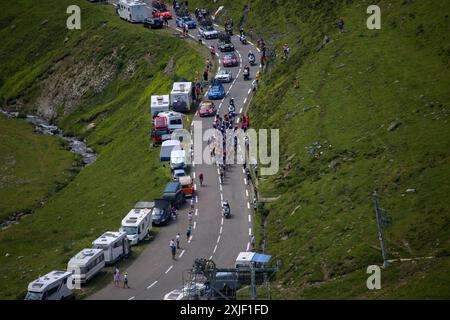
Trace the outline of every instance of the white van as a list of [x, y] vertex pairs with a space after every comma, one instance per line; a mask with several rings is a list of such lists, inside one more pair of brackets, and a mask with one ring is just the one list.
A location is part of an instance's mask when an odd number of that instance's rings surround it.
[[159, 113], [164, 112], [168, 112], [170, 107], [170, 96], [168, 95], [153, 95], [152, 97], [151, 95], [150, 110], [151, 116], [153, 117]]
[[185, 169], [186, 167], [186, 154], [185, 150], [173, 150], [171, 153], [170, 162], [170, 166], [172, 170], [179, 169]]
[[171, 152], [174, 150], [181, 150], [181, 142], [177, 140], [167, 140], [169, 141], [164, 141], [162, 144], [160, 152], [160, 160], [163, 161], [170, 161], [171, 156]]
[[163, 117], [167, 119], [167, 127], [170, 133], [178, 129], [182, 129], [184, 128], [183, 121], [183, 115], [179, 113], [175, 112], [161, 112], [157, 114], [159, 117]]
[[101, 269], [105, 267], [104, 253], [102, 249], [94, 249], [90, 248], [88, 249], [84, 249], [71, 258], [68, 264], [67, 271], [73, 274], [72, 278], [76, 281], [74, 282], [85, 283], [90, 279], [96, 275]]
[[136, 245], [142, 240], [151, 238], [152, 220], [152, 209], [132, 209], [125, 217], [122, 221], [120, 231], [126, 233], [128, 239], [132, 245]]
[[129, 255], [130, 251], [130, 245], [126, 233], [122, 232], [112, 232], [110, 231], [105, 233], [100, 237], [94, 241], [92, 243], [94, 249], [102, 249], [104, 252], [105, 264], [113, 264], [123, 257]]
[[187, 112], [190, 110], [193, 99], [192, 94], [192, 82], [174, 82], [172, 90], [170, 95], [171, 105], [173, 110], [180, 112]]
[[148, 8], [147, 4], [141, 1], [133, 0], [120, 0], [117, 5], [116, 11], [120, 18], [133, 23], [143, 23], [145, 19], [149, 17]]
[[41, 277], [40, 277], [32, 282], [28, 285], [28, 291], [25, 300], [62, 300], [72, 296], [72, 290], [68, 288], [67, 282], [72, 273], [65, 271], [53, 271]]

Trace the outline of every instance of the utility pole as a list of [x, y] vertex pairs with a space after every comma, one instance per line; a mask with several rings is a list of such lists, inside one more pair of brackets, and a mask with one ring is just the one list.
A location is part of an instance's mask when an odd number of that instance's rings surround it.
[[252, 300], [257, 300], [256, 282], [255, 277], [255, 271], [253, 263], [252, 263], [250, 267], [251, 277], [251, 284], [252, 296]]
[[388, 264], [388, 258], [383, 231], [383, 209], [380, 208], [377, 192], [375, 190], [372, 195], [372, 198], [374, 202], [376, 215], [378, 231], [378, 237], [380, 241], [381, 248], [383, 260], [383, 268], [387, 268]]

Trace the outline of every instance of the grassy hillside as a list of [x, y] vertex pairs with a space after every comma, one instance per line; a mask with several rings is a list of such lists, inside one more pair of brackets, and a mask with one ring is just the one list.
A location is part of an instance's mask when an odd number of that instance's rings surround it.
[[[86, 138], [91, 146], [99, 153], [99, 160], [82, 170], [73, 181], [33, 215], [14, 227], [0, 233], [0, 270], [3, 278], [0, 287], [0, 299], [21, 298], [29, 281], [53, 269], [64, 268], [72, 255], [86, 246], [105, 231], [118, 229], [121, 219], [138, 200], [149, 200], [160, 195], [170, 172], [159, 163], [159, 149], [149, 149], [150, 118], [149, 113], [149, 102], [151, 94], [168, 92], [173, 80], [193, 78], [192, 74], [202, 66], [206, 52], [201, 51], [194, 42], [184, 43], [174, 37], [170, 31], [151, 31], [139, 25], [126, 24], [116, 17], [112, 6], [93, 5], [86, 1], [52, 0], [40, 1], [38, 6], [33, 0], [22, 0], [4, 9], [0, 14], [1, 37], [5, 40], [0, 50], [1, 65], [0, 70], [0, 96], [6, 107], [33, 110], [54, 121], [68, 133]], [[82, 10], [82, 30], [70, 31], [65, 28], [66, 9], [69, 4], [78, 4]]]
[[40, 205], [40, 201], [56, 192], [68, 183], [76, 172], [75, 168], [77, 164], [75, 155], [63, 149], [63, 142], [54, 137], [39, 135], [35, 133], [32, 126], [21, 120], [10, 119], [0, 114], [0, 190], [2, 195], [0, 199], [0, 221], [16, 212], [22, 212]]
[[[246, 30], [252, 29], [255, 37], [262, 36], [277, 57], [273, 56], [260, 88], [252, 102], [250, 112], [254, 124], [261, 128], [280, 128], [281, 167], [279, 174], [261, 180], [261, 194], [265, 196], [281, 196], [279, 200], [266, 205], [269, 211], [268, 238], [268, 252], [284, 262], [274, 287], [274, 298], [358, 298], [362, 299], [425, 298], [450, 298], [450, 215], [448, 195], [450, 191], [450, 116], [449, 24], [450, 4], [438, 1], [378, 1], [382, 14], [382, 30], [368, 30], [366, 24], [368, 3], [357, 1], [218, 1], [217, 5], [225, 5], [227, 15], [232, 16], [236, 24], [243, 16], [244, 5], [251, 5], [243, 23]], [[385, 229], [389, 259], [434, 256], [428, 260], [393, 262], [388, 269], [382, 271], [382, 290], [370, 291], [366, 288], [367, 266], [382, 263], [371, 192], [378, 191], [382, 207], [386, 210], [391, 221]], [[292, 55], [287, 63], [281, 59], [281, 47], [286, 41], [292, 49]], [[346, 22], [347, 33], [340, 34], [336, 22], [341, 16]], [[205, 1], [189, 1], [193, 7], [209, 3]], [[315, 146], [318, 153], [317, 158], [307, 152]], [[331, 41], [319, 50], [326, 34]]]

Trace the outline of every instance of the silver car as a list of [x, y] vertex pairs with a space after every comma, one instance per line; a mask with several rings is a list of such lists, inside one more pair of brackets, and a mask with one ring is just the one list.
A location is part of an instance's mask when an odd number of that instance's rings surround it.
[[211, 25], [206, 25], [208, 26], [200, 26], [198, 30], [199, 33], [203, 38], [208, 39], [217, 39], [219, 35], [219, 32], [212, 27]]
[[233, 76], [231, 72], [227, 70], [223, 69], [216, 74], [215, 79], [216, 80], [220, 82], [227, 83], [231, 82], [233, 78]]

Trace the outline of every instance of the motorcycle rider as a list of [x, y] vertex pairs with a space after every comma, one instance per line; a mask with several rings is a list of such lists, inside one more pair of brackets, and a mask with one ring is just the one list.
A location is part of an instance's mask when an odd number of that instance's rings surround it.
[[251, 51], [249, 51], [248, 55], [248, 59], [250, 64], [254, 64], [256, 59], [255, 60], [255, 56], [253, 52]]
[[248, 65], [245, 65], [243, 75], [244, 73], [244, 80], [248, 80], [250, 76], [250, 69]]
[[230, 206], [228, 200], [225, 200], [223, 203], [223, 208], [224, 212], [227, 211], [229, 215], [230, 213]]

